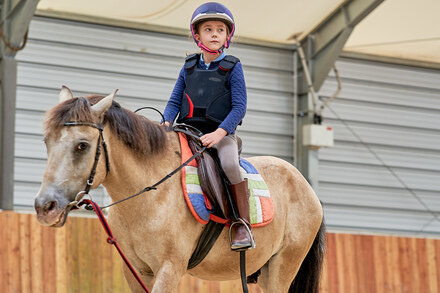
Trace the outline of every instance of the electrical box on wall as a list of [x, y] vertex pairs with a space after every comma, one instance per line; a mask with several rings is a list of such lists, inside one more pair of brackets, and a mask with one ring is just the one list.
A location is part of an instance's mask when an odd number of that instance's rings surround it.
[[334, 145], [333, 127], [324, 125], [313, 124], [303, 125], [303, 145], [312, 148], [330, 147]]

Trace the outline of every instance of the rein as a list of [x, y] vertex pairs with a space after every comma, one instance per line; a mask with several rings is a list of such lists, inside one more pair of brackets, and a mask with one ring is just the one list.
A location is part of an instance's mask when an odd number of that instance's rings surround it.
[[[203, 147], [200, 151], [198, 151], [190, 158], [182, 164], [153, 185], [145, 188], [137, 193], [106, 206], [101, 207], [90, 199], [81, 199], [88, 194], [93, 184], [94, 178], [101, 153], [101, 144], [102, 144], [104, 151], [106, 163], [106, 169], [107, 175], [110, 171], [110, 166], [108, 152], [103, 135], [103, 127], [102, 123], [97, 124], [86, 122], [68, 122], [63, 124], [70, 127], [77, 126], [89, 126], [99, 130], [99, 135], [95, 155], [94, 163], [85, 187], [84, 191], [80, 191], [76, 196], [74, 200], [67, 205], [67, 208], [72, 209], [77, 209], [84, 205], [86, 210], [94, 210], [97, 215], [107, 234], [108, 234], [107, 243], [114, 245], [120, 255], [138, 282], [145, 292], [150, 293], [150, 292], [122, 251], [113, 235], [109, 226], [102, 212], [102, 209], [107, 208], [135, 197], [145, 192], [152, 190], [156, 190], [158, 185], [164, 182], [190, 163], [194, 159], [199, 156], [205, 151], [207, 147]], [[191, 136], [196, 137], [195, 135], [181, 128], [175, 128], [175, 130]]]
[[[67, 205], [74, 208], [77, 207], [81, 199], [86, 195], [88, 195], [94, 180], [95, 175], [101, 152], [101, 143], [103, 147], [106, 163], [106, 169], [107, 175], [110, 171], [110, 166], [108, 153], [107, 146], [104, 139], [103, 134], [103, 127], [102, 123], [97, 124], [93, 123], [85, 122], [68, 122], [63, 124], [66, 126], [89, 126], [99, 130], [99, 135], [96, 150], [94, 162], [90, 174], [89, 179], [87, 180], [85, 189], [77, 194], [74, 201], [71, 202]], [[198, 151], [191, 157], [183, 163], [178, 167], [151, 186], [146, 187], [140, 191], [134, 194], [116, 202], [110, 204], [101, 208], [101, 210], [107, 208], [125, 201], [135, 197], [151, 190], [156, 190], [158, 185], [160, 185], [190, 163], [194, 159], [199, 156], [205, 151], [207, 147], [203, 147], [200, 151]], [[191, 136], [196, 137], [195, 135], [184, 129], [180, 128], [175, 128], [176, 131], [184, 133]]]
[[99, 219], [108, 236], [107, 241], [108, 244], [114, 245], [121, 257], [136, 279], [145, 292], [150, 293], [150, 292], [142, 280], [128, 260], [117, 243], [116, 238], [114, 238], [111, 230], [106, 219], [105, 218], [100, 207], [94, 202], [92, 200], [84, 199], [77, 206], [81, 206], [85, 204], [92, 207]]
[[156, 190], [158, 185], [159, 185], [171, 177], [179, 171], [184, 167], [188, 165], [191, 161], [202, 154], [206, 149], [206, 147], [204, 147], [204, 148], [197, 152], [190, 158], [178, 167], [151, 186], [146, 187], [142, 190], [137, 193], [134, 194], [123, 199], [103, 207], [100, 209], [104, 209], [120, 203], [135, 197], [145, 192], [152, 190]]

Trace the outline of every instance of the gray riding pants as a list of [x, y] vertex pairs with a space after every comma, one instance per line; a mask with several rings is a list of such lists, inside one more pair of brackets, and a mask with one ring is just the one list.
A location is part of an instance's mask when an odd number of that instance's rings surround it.
[[241, 173], [239, 163], [239, 157], [238, 150], [237, 139], [235, 134], [228, 134], [219, 142], [213, 148], [217, 149], [219, 159], [222, 167], [227, 177], [231, 184], [236, 184], [242, 182], [244, 179]]

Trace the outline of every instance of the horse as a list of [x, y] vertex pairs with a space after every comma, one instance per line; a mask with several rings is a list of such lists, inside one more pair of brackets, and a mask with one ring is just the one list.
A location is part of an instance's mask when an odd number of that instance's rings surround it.
[[[83, 97], [74, 97], [70, 89], [64, 86], [59, 94], [60, 102], [48, 111], [44, 123], [44, 140], [47, 150], [48, 158], [40, 189], [35, 198], [35, 210], [40, 224], [53, 227], [63, 227], [77, 195], [81, 193], [87, 183], [93, 189], [103, 184], [114, 203], [157, 181], [181, 164], [181, 152], [178, 135], [167, 127], [122, 107], [114, 99], [116, 91], [108, 96], [94, 95]], [[176, 174], [164, 182], [154, 190], [112, 206], [109, 210], [107, 217], [112, 230], [126, 256], [147, 286], [154, 293], [176, 292], [181, 277], [187, 273], [200, 279], [220, 281], [240, 279], [239, 254], [230, 250], [228, 229], [223, 229], [217, 241], [202, 262], [192, 269], [187, 269], [188, 261], [205, 226], [195, 220], [184, 199], [180, 175]], [[274, 214], [272, 222], [266, 226], [253, 229], [256, 248], [247, 251], [246, 260], [247, 271], [253, 273], [259, 271], [258, 284], [264, 292], [318, 292], [320, 275], [325, 247], [325, 228], [321, 203], [309, 183], [293, 165], [281, 159], [270, 156], [247, 157], [264, 179], [273, 198]], [[132, 292], [144, 292], [127, 268], [123, 266], [124, 275]], [[108, 156], [96, 153], [98, 144], [103, 145], [100, 136], [105, 140]], [[87, 182], [93, 166], [97, 155], [96, 171], [93, 182]], [[96, 129], [90, 125], [102, 125], [102, 132]], [[71, 122], [80, 123], [75, 127], [68, 127]]]

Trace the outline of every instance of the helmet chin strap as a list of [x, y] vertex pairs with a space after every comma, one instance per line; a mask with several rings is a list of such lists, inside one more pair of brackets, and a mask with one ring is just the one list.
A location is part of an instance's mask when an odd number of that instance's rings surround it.
[[220, 55], [223, 51], [225, 47], [225, 45], [223, 45], [220, 49], [216, 50], [212, 50], [207, 47], [200, 42], [197, 42], [198, 47], [202, 49], [204, 51], [210, 54], [214, 54], [213, 55], [220, 53]]

